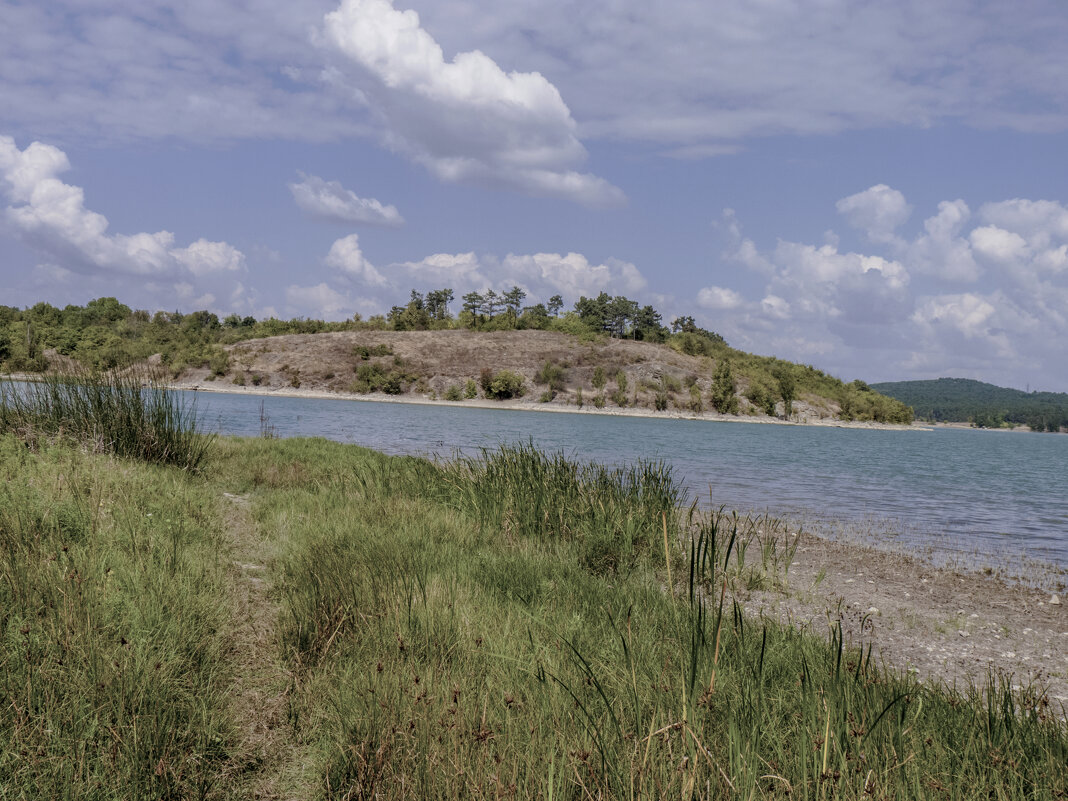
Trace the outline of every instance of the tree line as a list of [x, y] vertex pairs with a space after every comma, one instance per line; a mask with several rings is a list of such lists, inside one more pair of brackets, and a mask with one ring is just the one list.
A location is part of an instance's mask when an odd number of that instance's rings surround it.
[[953, 378], [929, 380], [879, 383], [874, 386], [878, 391], [912, 405], [918, 418], [935, 422], [968, 422], [977, 427], [996, 428], [1025, 424], [1033, 430], [1054, 432], [1068, 427], [1068, 394], [1049, 392], [1026, 392], [969, 379]]

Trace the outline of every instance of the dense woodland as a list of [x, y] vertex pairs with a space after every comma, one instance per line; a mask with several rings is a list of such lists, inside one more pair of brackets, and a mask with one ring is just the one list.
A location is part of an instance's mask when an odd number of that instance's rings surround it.
[[666, 326], [659, 311], [622, 296], [582, 297], [567, 311], [559, 295], [544, 304], [524, 305], [525, 293], [519, 286], [505, 292], [471, 292], [461, 297], [459, 311], [454, 315], [455, 296], [450, 288], [411, 293], [407, 304], [394, 306], [387, 314], [341, 321], [259, 319], [232, 314], [222, 319], [210, 311], [174, 312], [134, 310], [111, 297], [95, 299], [83, 306], [69, 305], [62, 309], [43, 302], [26, 309], [0, 306], [0, 372], [45, 372], [57, 358], [67, 358], [89, 369], [113, 369], [158, 355], [162, 366], [176, 378], [188, 367], [208, 367], [219, 377], [230, 371], [227, 344], [278, 335], [360, 330], [394, 331], [464, 329], [481, 331], [551, 330], [583, 338], [614, 337], [662, 343], [684, 354], [708, 358], [715, 366], [722, 397], [711, 402], [719, 412], [737, 412], [736, 392], [770, 415], [780, 401], [788, 417], [793, 402], [809, 394], [839, 403], [841, 419], [898, 423], [912, 422], [911, 408], [873, 390], [861, 380], [846, 383], [814, 367], [735, 350], [716, 332], [699, 327], [691, 316], [677, 317]]
[[1068, 394], [1048, 392], [1029, 392], [997, 386], [970, 379], [940, 378], [935, 380], [880, 383], [872, 386], [878, 391], [912, 406], [917, 418], [937, 422], [969, 422], [978, 427], [992, 428], [1027, 425], [1033, 430], [1054, 432], [1068, 427]]

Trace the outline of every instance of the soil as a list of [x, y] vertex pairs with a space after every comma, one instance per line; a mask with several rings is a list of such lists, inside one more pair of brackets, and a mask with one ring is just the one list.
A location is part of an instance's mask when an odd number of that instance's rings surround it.
[[1068, 601], [1059, 582], [1043, 590], [979, 573], [936, 567], [915, 557], [801, 533], [794, 561], [790, 566], [785, 587], [751, 592], [743, 600], [748, 612], [790, 622], [822, 635], [839, 620], [849, 643], [871, 645], [873, 657], [896, 669], [912, 672], [927, 683], [940, 683], [965, 691], [969, 686], [984, 687], [992, 673], [1008, 679], [1012, 685], [1046, 694], [1053, 708], [1068, 716]]

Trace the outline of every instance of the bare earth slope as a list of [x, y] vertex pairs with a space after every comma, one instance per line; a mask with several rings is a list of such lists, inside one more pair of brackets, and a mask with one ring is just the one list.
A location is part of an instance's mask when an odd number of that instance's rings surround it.
[[[362, 365], [376, 366], [383, 371], [394, 370], [407, 376], [397, 400], [442, 400], [450, 386], [463, 387], [469, 380], [477, 383], [482, 369], [514, 371], [524, 377], [526, 391], [522, 399], [506, 401], [504, 405], [578, 409], [580, 392], [584, 409], [591, 411], [599, 395], [604, 401], [600, 411], [653, 413], [658, 392], [667, 404], [659, 413], [694, 415], [692, 385], [699, 389], [703, 406], [700, 416], [721, 418], [710, 410], [708, 398], [715, 364], [707, 357], [685, 355], [661, 344], [613, 339], [584, 341], [570, 335], [545, 331], [476, 332], [463, 330], [438, 331], [368, 331], [279, 336], [242, 342], [229, 346], [230, 371], [214, 378], [206, 368], [185, 371], [176, 385], [223, 391], [358, 394], [357, 371]], [[834, 419], [839, 409], [836, 401], [801, 392], [789, 420], [799, 423], [841, 423]], [[566, 368], [565, 387], [550, 400], [544, 397], [546, 386], [536, 382], [537, 373], [547, 361]], [[773, 421], [742, 396], [748, 383], [738, 375], [739, 413], [743, 419]], [[610, 399], [617, 389], [615, 377], [621, 371], [626, 377], [625, 408]], [[603, 391], [593, 387], [594, 371], [599, 365], [609, 380]], [[381, 393], [370, 393], [367, 397], [384, 398]], [[864, 423], [855, 425], [876, 427], [880, 424]]]

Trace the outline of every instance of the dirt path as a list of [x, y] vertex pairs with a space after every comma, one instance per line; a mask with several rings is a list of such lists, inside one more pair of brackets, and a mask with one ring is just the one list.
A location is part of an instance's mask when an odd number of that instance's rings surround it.
[[233, 782], [240, 788], [239, 797], [269, 801], [309, 797], [301, 750], [287, 719], [286, 709], [292, 678], [279, 656], [277, 629], [279, 607], [271, 593], [267, 575], [272, 547], [258, 533], [251, 515], [248, 497], [224, 493], [227, 505], [226, 522], [226, 541], [229, 548], [233, 618], [233, 630], [228, 632], [235, 675], [230, 694], [233, 714], [239, 730], [239, 746], [233, 760]]
[[830, 624], [840, 619], [848, 640], [873, 644], [873, 655], [902, 670], [910, 670], [927, 682], [943, 682], [963, 690], [971, 683], [983, 685], [992, 671], [1011, 677], [1012, 684], [1046, 693], [1051, 706], [1068, 711], [1068, 600], [1065, 595], [1009, 584], [994, 577], [933, 567], [917, 558], [803, 535], [789, 573], [787, 591], [752, 592], [745, 601], [747, 611], [794, 622], [822, 635]]

